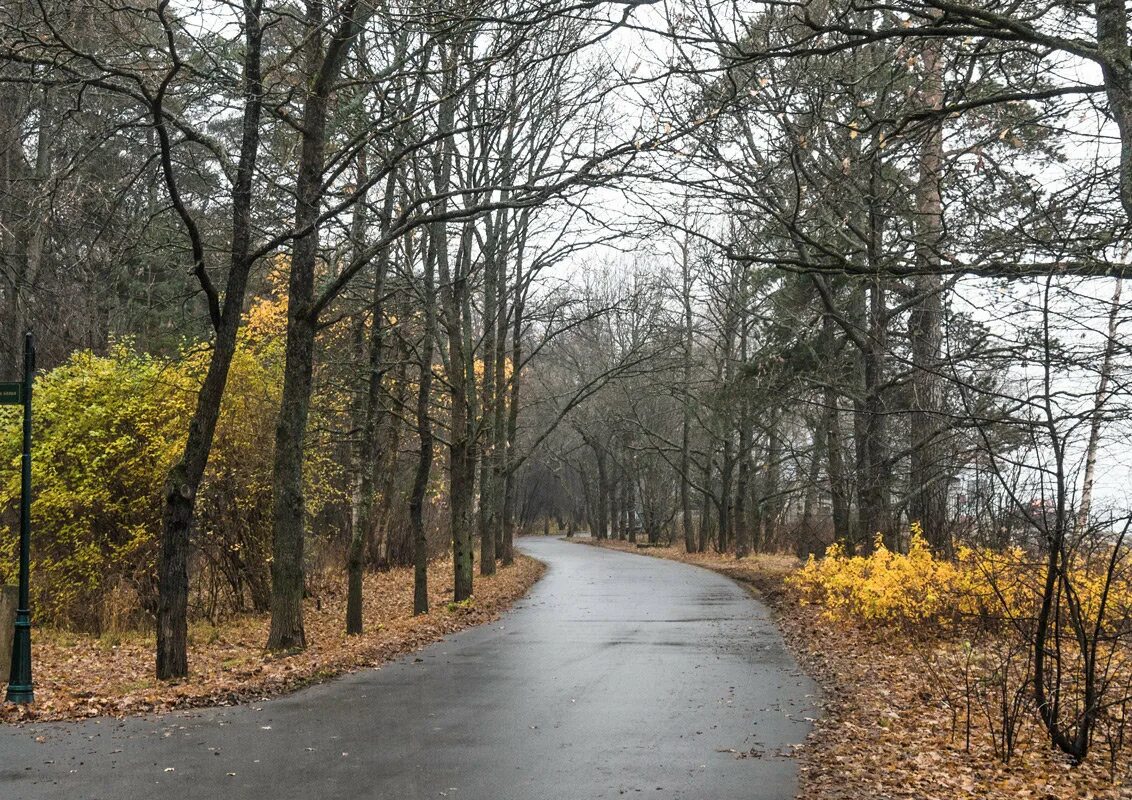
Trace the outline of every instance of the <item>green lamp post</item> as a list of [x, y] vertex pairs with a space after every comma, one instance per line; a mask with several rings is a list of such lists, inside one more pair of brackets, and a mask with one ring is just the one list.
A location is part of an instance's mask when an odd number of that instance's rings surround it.
[[20, 546], [18, 599], [13, 646], [6, 700], [13, 703], [26, 704], [34, 701], [31, 665], [31, 632], [29, 592], [31, 514], [31, 465], [32, 385], [35, 367], [35, 354], [33, 333], [28, 332], [25, 337], [24, 362], [24, 378], [22, 383], [0, 384], [0, 404], [23, 404], [23, 442], [21, 466]]

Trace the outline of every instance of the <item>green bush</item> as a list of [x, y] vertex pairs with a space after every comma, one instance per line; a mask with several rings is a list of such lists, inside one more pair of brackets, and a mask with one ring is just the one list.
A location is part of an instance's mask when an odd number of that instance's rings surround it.
[[[183, 373], [171, 362], [135, 353], [127, 344], [117, 344], [105, 358], [86, 351], [75, 353], [67, 363], [37, 378], [34, 389], [32, 590], [37, 620], [84, 630], [101, 631], [104, 611], [120, 617], [121, 608], [104, 609], [103, 595], [113, 591], [116, 607], [133, 604], [135, 612], [152, 611], [155, 589], [155, 522], [160, 520], [163, 479], [181, 448], [193, 392]], [[16, 581], [20, 480], [20, 408], [9, 406], [0, 411], [0, 510], [9, 528], [0, 545], [0, 581]]]
[[[165, 359], [138, 353], [129, 342], [121, 342], [103, 356], [82, 350], [62, 366], [37, 376], [34, 393], [32, 592], [36, 622], [101, 634], [151, 624], [156, 606], [156, 567], [166, 474], [181, 454], [198, 389], [206, 373], [211, 352], [207, 347], [188, 347], [179, 358]], [[266, 609], [270, 588], [272, 446], [282, 384], [286, 304], [269, 297], [254, 303], [246, 317], [231, 368], [208, 467], [198, 495], [190, 561], [191, 614], [213, 620], [229, 612]], [[328, 432], [343, 427], [333, 416], [349, 405], [344, 396], [331, 390], [323, 393], [321, 406], [312, 417], [306, 468], [306, 505], [312, 520], [342, 517], [348, 483]], [[16, 581], [20, 479], [20, 409], [0, 405], [0, 582]]]

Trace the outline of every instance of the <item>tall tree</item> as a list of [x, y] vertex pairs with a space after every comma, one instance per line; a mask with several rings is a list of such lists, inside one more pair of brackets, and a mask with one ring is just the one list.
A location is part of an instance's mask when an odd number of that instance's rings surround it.
[[[295, 230], [288, 285], [288, 313], [286, 361], [278, 427], [276, 432], [273, 478], [273, 531], [271, 625], [266, 646], [273, 651], [305, 647], [306, 641], [302, 615], [304, 527], [306, 523], [303, 496], [303, 447], [309, 410], [315, 338], [318, 324], [315, 285], [319, 248], [320, 215], [323, 197], [330, 101], [350, 51], [355, 44], [372, 9], [358, 0], [348, 0], [327, 20], [322, 0], [311, 0], [306, 4], [304, 54], [307, 88], [300, 120], [300, 139], [295, 190]], [[330, 31], [329, 40], [324, 42], [324, 31]]]

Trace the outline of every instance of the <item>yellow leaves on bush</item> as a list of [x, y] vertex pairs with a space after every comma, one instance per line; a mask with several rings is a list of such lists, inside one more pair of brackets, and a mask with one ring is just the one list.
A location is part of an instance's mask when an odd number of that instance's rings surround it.
[[241, 341], [250, 349], [254, 350], [282, 341], [285, 335], [288, 315], [287, 282], [289, 263], [281, 257], [273, 261], [267, 277], [267, 283], [272, 289], [268, 295], [256, 299], [245, 313], [240, 332]]
[[[61, 366], [36, 377], [34, 397], [33, 485], [33, 601], [38, 622], [92, 632], [147, 623], [155, 609], [157, 544], [161, 526], [165, 477], [182, 453], [189, 422], [212, 355], [208, 347], [189, 347], [176, 359], [139, 354], [130, 341], [115, 343], [104, 356], [80, 350]], [[227, 601], [228, 609], [266, 604], [270, 534], [272, 451], [284, 366], [286, 302], [264, 297], [248, 310], [231, 367], [204, 483], [197, 497], [197, 524], [193, 544], [202, 557], [196, 560], [229, 577], [235, 588]], [[17, 407], [0, 407], [0, 584], [15, 580], [17, 537], [3, 533], [16, 530], [19, 503], [20, 413]], [[307, 457], [306, 503], [313, 516], [340, 499], [345, 482], [330, 446], [312, 446]], [[315, 413], [312, 428], [334, 429]], [[133, 598], [132, 608], [125, 609], [123, 598]], [[312, 444], [325, 445], [317, 431]], [[216, 584], [220, 579], [213, 575], [205, 583]], [[336, 397], [334, 409], [346, 403]]]
[[[911, 539], [908, 554], [895, 553], [886, 548], [879, 534], [870, 555], [850, 555], [840, 543], [830, 546], [820, 561], [811, 556], [805, 566], [787, 578], [787, 582], [801, 592], [803, 602], [821, 605], [828, 616], [868, 623], [889, 624], [911, 628], [918, 626], [949, 626], [963, 620], [990, 622], [1032, 619], [1039, 607], [1046, 564], [1018, 548], [1002, 549], [959, 547], [954, 560], [934, 556], [917, 521], [911, 527]], [[1117, 572], [1109, 585], [1106, 572], [1107, 558], [1080, 554], [1068, 571], [1069, 582], [1087, 620], [1096, 620], [1102, 600], [1106, 603], [1105, 628], [1132, 617], [1132, 582], [1127, 571]]]
[[885, 547], [881, 535], [877, 535], [873, 551], [867, 556], [849, 555], [841, 544], [833, 544], [820, 562], [812, 557], [801, 570], [788, 578], [790, 584], [801, 590], [806, 601], [822, 604], [830, 615], [841, 615], [874, 622], [918, 624], [928, 622], [939, 622], [953, 614], [956, 588], [961, 581], [961, 570], [957, 565], [934, 557], [918, 525], [914, 525], [908, 554], [894, 553]]
[[[35, 433], [33, 449], [34, 504], [33, 568], [37, 617], [83, 628], [100, 628], [100, 592], [120, 582], [131, 584], [139, 595], [150, 594], [154, 554], [154, 519], [160, 520], [163, 477], [181, 448], [194, 388], [184, 374], [166, 361], [136, 353], [125, 343], [118, 343], [105, 357], [79, 351], [65, 364], [37, 379], [34, 396]], [[11, 520], [19, 503], [19, 410], [6, 410], [0, 423], [0, 509]], [[0, 580], [12, 580], [15, 560], [16, 536], [0, 538]]]

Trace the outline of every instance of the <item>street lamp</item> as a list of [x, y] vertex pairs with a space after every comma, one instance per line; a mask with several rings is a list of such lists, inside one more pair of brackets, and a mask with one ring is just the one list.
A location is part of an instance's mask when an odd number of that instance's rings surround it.
[[24, 379], [22, 383], [0, 384], [0, 404], [23, 404], [23, 441], [21, 465], [20, 541], [18, 603], [11, 662], [6, 698], [8, 702], [26, 704], [34, 701], [31, 667], [31, 632], [29, 592], [31, 514], [31, 455], [32, 385], [35, 367], [35, 354], [33, 333], [28, 332], [25, 337], [24, 360]]

